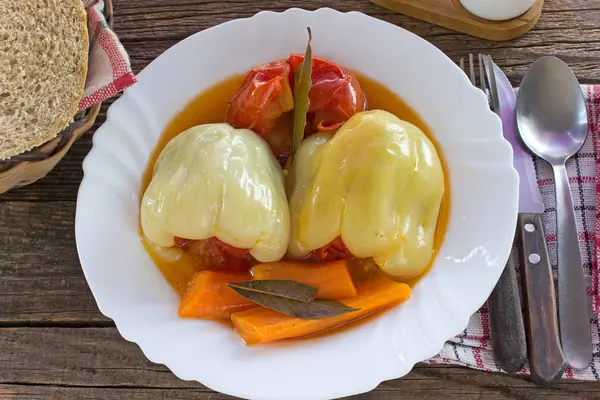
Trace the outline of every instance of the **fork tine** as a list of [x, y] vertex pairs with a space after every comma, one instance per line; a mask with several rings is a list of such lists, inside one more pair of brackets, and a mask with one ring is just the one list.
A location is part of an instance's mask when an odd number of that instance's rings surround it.
[[469, 54], [469, 74], [471, 82], [473, 86], [476, 86], [476, 80], [474, 64], [474, 59], [473, 54]]
[[[485, 93], [490, 107], [494, 112], [498, 112], [499, 108], [499, 98], [496, 79], [493, 67], [493, 61], [490, 55], [478, 54], [478, 74], [476, 74], [477, 67], [476, 67], [473, 54], [469, 54], [468, 66], [466, 66], [464, 57], [459, 60], [459, 66], [468, 76], [473, 86], [477, 87]], [[479, 78], [479, 87], [477, 84], [477, 75]]]
[[484, 59], [484, 57], [481, 53], [478, 54], [479, 70], [480, 89], [485, 93], [486, 91], [486, 74], [483, 57]]

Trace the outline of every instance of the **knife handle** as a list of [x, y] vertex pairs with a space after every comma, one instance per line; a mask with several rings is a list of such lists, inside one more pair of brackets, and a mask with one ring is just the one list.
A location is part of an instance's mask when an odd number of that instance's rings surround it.
[[498, 282], [488, 300], [491, 337], [494, 356], [499, 367], [510, 374], [518, 372], [526, 361], [527, 351], [522, 310], [514, 264], [510, 258]]
[[527, 319], [527, 336], [532, 380], [547, 387], [552, 386], [562, 375], [566, 366], [564, 355], [560, 343], [558, 327], [554, 281], [548, 255], [543, 227], [540, 214], [519, 214], [518, 221], [518, 235], [522, 243], [521, 260], [521, 265], [523, 276], [523, 288], [525, 308]]

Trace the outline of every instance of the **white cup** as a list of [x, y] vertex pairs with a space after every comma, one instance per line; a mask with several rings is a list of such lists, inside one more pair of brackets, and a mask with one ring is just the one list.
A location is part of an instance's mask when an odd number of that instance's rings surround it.
[[535, 0], [459, 0], [468, 11], [477, 16], [489, 20], [500, 21], [515, 18], [525, 13], [534, 4]]

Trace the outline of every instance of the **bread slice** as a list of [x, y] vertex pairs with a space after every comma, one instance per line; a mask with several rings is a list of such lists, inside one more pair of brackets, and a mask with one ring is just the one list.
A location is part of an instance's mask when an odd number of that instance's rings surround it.
[[0, 0], [0, 160], [6, 159], [40, 145], [53, 138], [72, 121], [83, 93], [87, 71], [89, 45], [87, 27], [87, 16], [81, 0]]

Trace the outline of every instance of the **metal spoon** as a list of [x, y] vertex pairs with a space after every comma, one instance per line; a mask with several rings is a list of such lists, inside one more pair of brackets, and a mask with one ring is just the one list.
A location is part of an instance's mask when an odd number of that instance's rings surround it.
[[551, 164], [555, 175], [557, 214], [558, 261], [558, 302], [559, 328], [564, 355], [567, 362], [574, 368], [585, 368], [590, 365], [592, 358], [591, 328], [587, 294], [572, 198], [565, 164], [568, 159], [580, 150], [586, 140], [588, 123], [585, 100], [577, 80], [568, 66], [556, 57], [543, 57], [532, 64], [521, 83], [517, 104], [517, 123], [520, 136], [525, 145], [536, 155]]

